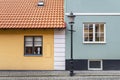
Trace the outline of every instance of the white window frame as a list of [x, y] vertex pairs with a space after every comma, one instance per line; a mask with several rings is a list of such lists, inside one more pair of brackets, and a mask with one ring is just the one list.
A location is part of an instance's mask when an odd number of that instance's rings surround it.
[[[106, 23], [103, 23], [104, 25], [104, 41], [95, 41], [95, 25], [96, 23], [88, 23], [89, 24], [93, 24], [94, 25], [93, 28], [93, 41], [85, 41], [84, 38], [84, 24], [86, 23], [83, 23], [83, 43], [106, 43]], [[97, 23], [98, 24], [102, 24], [101, 23]]]
[[[88, 60], [88, 70], [103, 70], [103, 61], [101, 60]], [[90, 61], [100, 61], [101, 65], [100, 68], [91, 68], [89, 67], [90, 63]]]

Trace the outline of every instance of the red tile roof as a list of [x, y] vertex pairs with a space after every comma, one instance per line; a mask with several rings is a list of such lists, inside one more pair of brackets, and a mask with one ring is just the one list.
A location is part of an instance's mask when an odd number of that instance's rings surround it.
[[43, 0], [45, 4], [45, 5], [41, 7], [42, 6], [37, 6], [37, 5], [40, 0], [0, 0], [0, 28], [65, 28], [64, 19], [64, 10], [63, 6], [64, 4], [64, 0]]

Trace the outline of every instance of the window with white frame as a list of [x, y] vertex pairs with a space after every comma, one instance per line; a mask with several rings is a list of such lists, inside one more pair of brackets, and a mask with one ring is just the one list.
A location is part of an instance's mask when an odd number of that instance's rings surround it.
[[25, 36], [25, 39], [24, 43], [25, 41], [24, 50], [25, 48], [24, 54], [27, 55], [42, 55], [42, 37], [40, 36]]
[[88, 70], [102, 70], [103, 65], [102, 60], [88, 60]]
[[86, 43], [105, 43], [105, 23], [84, 23], [83, 26], [83, 42]]

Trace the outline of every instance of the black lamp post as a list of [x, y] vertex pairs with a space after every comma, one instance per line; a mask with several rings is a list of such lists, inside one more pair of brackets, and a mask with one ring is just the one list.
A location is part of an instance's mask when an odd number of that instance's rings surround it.
[[70, 66], [70, 76], [73, 76], [74, 74], [74, 70], [73, 57], [73, 31], [74, 33], [73, 27], [75, 16], [76, 15], [73, 15], [72, 11], [69, 16], [68, 14], [69, 21], [70, 19], [69, 23], [71, 27], [71, 29], [69, 30], [71, 33], [71, 53]]

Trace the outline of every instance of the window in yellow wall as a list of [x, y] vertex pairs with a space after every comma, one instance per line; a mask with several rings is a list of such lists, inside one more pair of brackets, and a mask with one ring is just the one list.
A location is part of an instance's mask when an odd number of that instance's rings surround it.
[[42, 41], [43, 43], [42, 38], [41, 36], [25, 36], [25, 40], [24, 43], [25, 41], [24, 50], [25, 50], [24, 53], [26, 55], [42, 55]]

